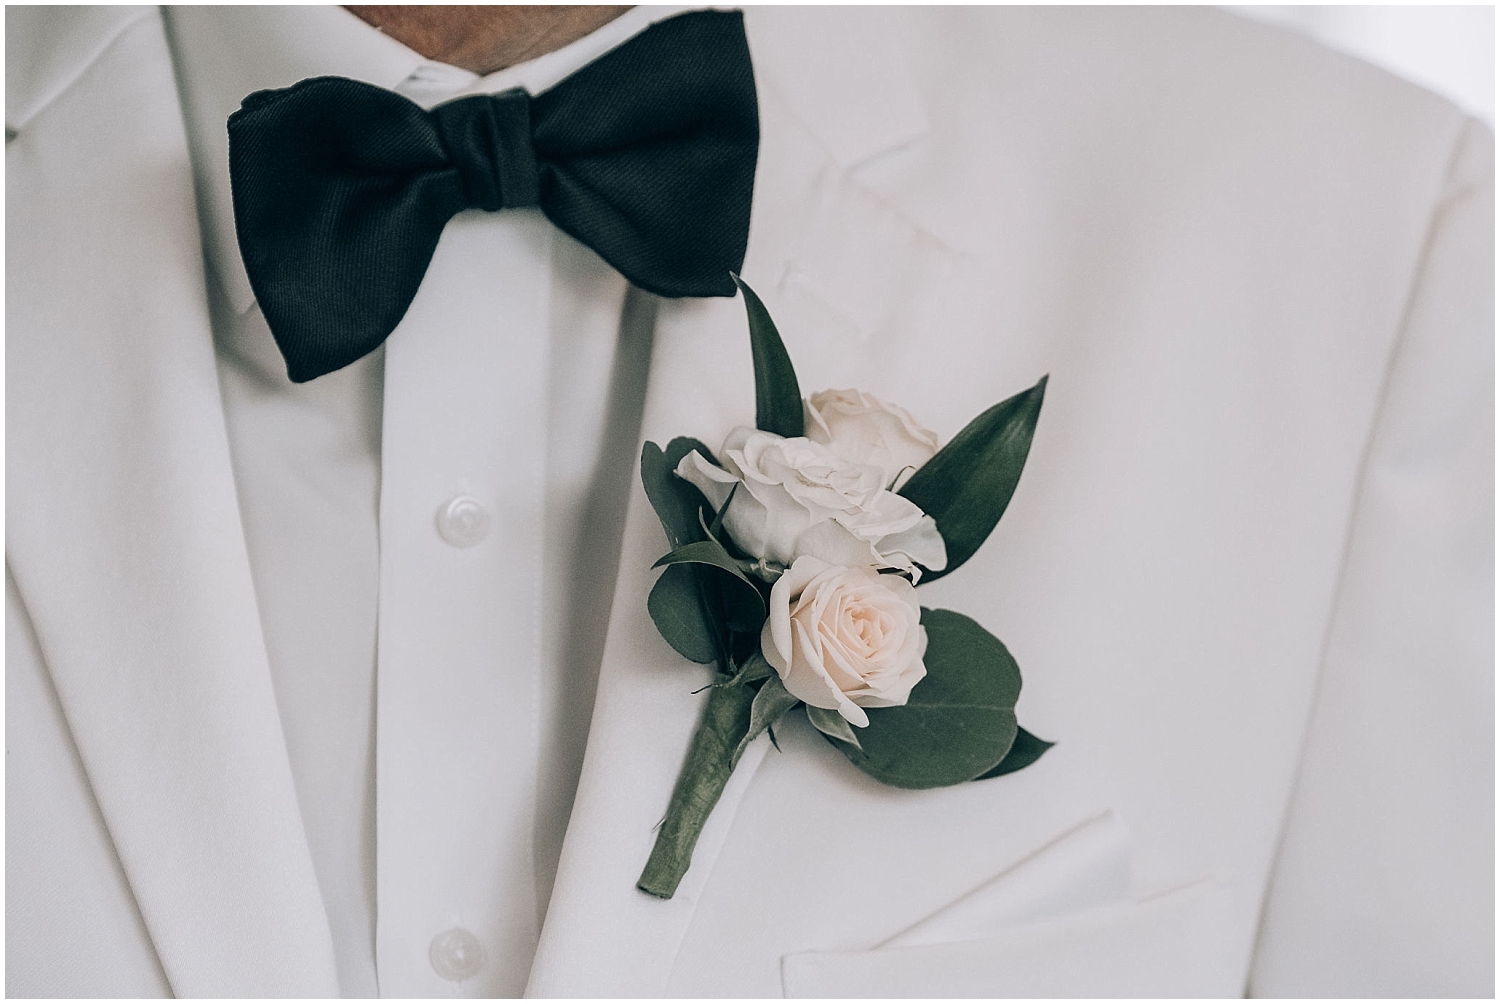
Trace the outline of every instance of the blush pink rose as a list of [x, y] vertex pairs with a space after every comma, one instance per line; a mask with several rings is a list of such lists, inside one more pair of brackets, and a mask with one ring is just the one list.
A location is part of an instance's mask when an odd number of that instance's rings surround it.
[[813, 556], [799, 557], [771, 588], [769, 615], [761, 636], [762, 654], [779, 675], [789, 693], [811, 706], [836, 710], [850, 723], [864, 728], [870, 722], [863, 708], [904, 706], [914, 686], [927, 674], [923, 660], [928, 642], [913, 585], [900, 575], [881, 574], [870, 568], [831, 565]]

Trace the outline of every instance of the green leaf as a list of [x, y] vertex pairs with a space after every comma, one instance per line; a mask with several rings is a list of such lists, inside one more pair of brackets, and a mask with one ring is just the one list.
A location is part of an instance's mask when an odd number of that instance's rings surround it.
[[863, 749], [852, 725], [836, 710], [807, 705], [806, 710], [807, 716], [811, 724], [826, 736], [851, 745], [857, 749]]
[[956, 569], [977, 551], [1003, 515], [1014, 493], [1028, 455], [1048, 381], [1045, 375], [1035, 386], [992, 407], [973, 420], [958, 435], [912, 476], [899, 492], [934, 518], [947, 550], [948, 561], [945, 569], [925, 572], [923, 581], [931, 581]]
[[697, 565], [679, 564], [666, 568], [653, 587], [647, 601], [648, 611], [662, 637], [681, 655], [693, 662], [712, 663], [718, 658], [719, 652], [714, 626], [708, 617], [701, 599]]
[[[734, 543], [726, 536], [721, 536], [723, 514], [727, 511], [728, 499], [711, 523], [704, 518], [704, 514], [708, 511], [706, 506], [700, 512], [700, 526], [705, 538], [718, 544], [728, 553], [738, 569], [748, 577], [759, 565], [758, 561], [744, 557], [738, 557], [730, 549]], [[737, 489], [737, 485], [731, 491], [731, 498]]]
[[758, 646], [755, 651], [741, 663], [732, 677], [721, 685], [727, 686], [759, 681], [771, 676], [776, 672], [765, 659]]
[[[662, 635], [676, 651], [693, 662], [709, 663], [723, 658], [719, 624], [723, 619], [722, 604], [717, 601], [723, 587], [716, 580], [720, 574], [689, 565], [673, 566], [663, 572], [648, 597], [647, 608]], [[701, 515], [707, 501], [693, 485], [675, 475], [675, 469], [685, 455], [696, 450], [709, 460], [714, 458], [706, 446], [693, 438], [681, 437], [672, 440], [665, 451], [649, 441], [643, 446], [641, 466], [642, 484], [674, 550], [705, 539]], [[737, 601], [737, 608], [743, 608], [747, 600]]]
[[766, 679], [757, 692], [751, 706], [750, 721], [746, 733], [735, 750], [732, 761], [736, 764], [748, 745], [773, 725], [787, 712], [800, 703], [799, 699], [787, 692], [779, 676], [773, 674]]
[[[745, 574], [739, 561], [729, 554], [716, 540], [709, 539], [681, 546], [657, 561], [653, 567], [666, 565], [693, 564], [715, 569], [710, 578], [701, 579], [705, 590], [717, 588], [722, 601], [721, 620], [729, 629], [740, 633], [758, 632], [763, 625], [767, 615], [766, 601], [758, 585]], [[711, 618], [715, 609], [711, 603], [708, 608]]]
[[791, 359], [768, 312], [757, 294], [735, 274], [734, 280], [744, 295], [750, 335], [756, 387], [756, 428], [785, 437], [801, 437], [804, 433], [804, 414], [802, 398]]
[[1015, 741], [1010, 750], [999, 764], [974, 780], [979, 780], [997, 777], [1023, 769], [1037, 760], [1056, 743], [1040, 739], [1023, 728], [1018, 728]]
[[[723, 504], [715, 514], [711, 524], [705, 528], [709, 537], [716, 540], [720, 539], [724, 519], [738, 489], [740, 483], [736, 482], [731, 489]], [[700, 524], [703, 515], [700, 510]]]
[[641, 465], [642, 483], [648, 498], [661, 521], [670, 545], [675, 548], [703, 539], [699, 513], [707, 501], [696, 487], [675, 475], [675, 470], [683, 457], [696, 450], [711, 462], [716, 462], [712, 453], [700, 441], [687, 437], [680, 437], [672, 440], [664, 451], [654, 443], [648, 441], [643, 447]]
[[928, 674], [913, 690], [906, 706], [866, 709], [871, 724], [858, 731], [861, 749], [844, 742], [830, 740], [855, 766], [881, 782], [903, 788], [933, 788], [971, 780], [1001, 764], [1018, 734], [1014, 708], [1022, 687], [1019, 669], [1003, 644], [973, 620], [956, 612], [923, 608], [922, 618], [929, 640], [924, 660]]
[[754, 584], [745, 573], [739, 560], [734, 558], [718, 541], [711, 538], [683, 545], [675, 549], [655, 562], [652, 567], [661, 567], [673, 564], [692, 563], [711, 565], [720, 568], [754, 588]]

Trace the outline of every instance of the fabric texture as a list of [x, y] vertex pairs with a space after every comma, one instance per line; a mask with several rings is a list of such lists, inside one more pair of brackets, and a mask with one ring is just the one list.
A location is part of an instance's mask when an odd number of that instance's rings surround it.
[[[604, 628], [591, 614], [611, 603], [624, 500], [630, 486], [656, 297], [628, 289], [619, 273], [532, 208], [504, 212], [466, 211], [448, 222], [412, 305], [383, 347], [335, 373], [296, 385], [254, 300], [234, 300], [243, 273], [230, 213], [208, 213], [221, 159], [224, 209], [231, 208], [225, 123], [246, 94], [336, 75], [394, 92], [430, 110], [465, 96], [545, 92], [612, 48], [678, 11], [638, 8], [572, 46], [485, 77], [420, 58], [340, 8], [215, 8], [164, 11], [186, 117], [207, 248], [226, 247], [230, 258], [210, 257], [210, 308], [230, 450], [267, 653], [302, 819], [333, 938], [339, 992], [345, 997], [514, 996], [524, 987], [581, 760]], [[460, 490], [492, 516], [483, 541], [458, 549], [441, 537], [435, 515]], [[457, 985], [434, 971], [428, 946], [459, 924], [481, 948], [479, 971]]]
[[401, 320], [415, 295], [447, 220], [464, 209], [500, 210], [538, 205], [558, 227], [590, 247], [638, 287], [668, 297], [734, 295], [730, 273], [741, 269], [747, 240], [759, 134], [755, 84], [740, 13], [699, 11], [662, 21], [535, 98], [522, 91], [460, 98], [427, 112], [409, 99], [377, 87], [343, 78], [315, 78], [281, 90], [252, 93], [229, 121], [230, 163], [239, 244], [250, 282], [295, 382], [304, 382], [348, 364], [379, 346]]
[[[1271, 880], [1251, 982], [1254, 996], [1488, 997], [1494, 985], [1494, 762], [1486, 753], [1494, 743], [1494, 198], [1493, 135], [1471, 120], [1454, 147], [1384, 382], [1382, 416], [1372, 430], [1298, 780]], [[1403, 865], [1430, 854], [1469, 865], [1464, 868]]]
[[[1224, 882], [1224, 907], [1039, 921], [1010, 936], [953, 928], [949, 941], [868, 960], [908, 975], [971, 976], [983, 994], [1097, 995], [1097, 966], [1161, 947], [1160, 969], [1214, 980], [1261, 994], [1370, 993], [1348, 967], [1383, 973], [1380, 989], [1493, 996], [1492, 911], [1458, 914], [1445, 894], [1465, 882], [1488, 900], [1491, 852], [1425, 836], [1489, 830], [1493, 790], [1448, 798], [1439, 779], [1461, 777], [1492, 748], [1457, 729], [1482, 697], [1446, 682], [1488, 676], [1491, 652], [1442, 642], [1454, 623], [1425, 611], [1476, 609], [1486, 600], [1433, 556], [1485, 553], [1467, 477], [1404, 477], [1444, 458], [1458, 440], [1427, 421], [1494, 391], [1468, 322], [1483, 290], [1463, 278], [1491, 260], [1486, 204], [1462, 198], [1490, 136], [1433, 95], [1282, 33], [1200, 8], [765, 7], [746, 12], [763, 116], [753, 233], [743, 275], [766, 298], [807, 386], [856, 386], [899, 401], [944, 435], [1044, 372], [1054, 377], [1029, 469], [997, 537], [957, 574], [920, 588], [991, 626], [1023, 664], [1025, 720], [1059, 745], [1034, 767], [1004, 778], [928, 792], [894, 792], [857, 773], [803, 720], [750, 750], [697, 849], [684, 895], [663, 903], [634, 889], [709, 681], [664, 644], [643, 608], [665, 540], [636, 481], [626, 509], [618, 588], [589, 608], [609, 623], [583, 769], [527, 987], [534, 997], [780, 997], [787, 956], [870, 952], [1109, 807], [1128, 825], [1136, 902], [1208, 878]], [[19, 53], [74, 47], [57, 72], [9, 88], [7, 458], [12, 617], [36, 638], [6, 653], [23, 676], [7, 702], [7, 856], [11, 873], [102, 876], [81, 896], [70, 883], [8, 900], [9, 994], [157, 993], [156, 962], [178, 996], [328, 996], [340, 992], [325, 914], [303, 831], [245, 555], [204, 296], [200, 237], [181, 104], [157, 13], [121, 10], [109, 32], [70, 8], [7, 11], [7, 47]], [[641, 433], [722, 437], [754, 406], [742, 307], [714, 298], [665, 301], [655, 322]], [[478, 887], [471, 856], [432, 855], [450, 888]], [[1362, 931], [1363, 949], [1334, 958], [1321, 931]], [[424, 964], [432, 929], [399, 945], [413, 971]], [[410, 904], [387, 903], [379, 922], [416, 925]], [[1420, 769], [1388, 770], [1391, 750], [1418, 750]], [[420, 867], [381, 841], [381, 866]], [[88, 785], [60, 775], [74, 748]], [[1443, 826], [1392, 828], [1431, 810]], [[1400, 710], [1417, 685], [1421, 715]], [[1408, 504], [1432, 520], [1416, 533]]]

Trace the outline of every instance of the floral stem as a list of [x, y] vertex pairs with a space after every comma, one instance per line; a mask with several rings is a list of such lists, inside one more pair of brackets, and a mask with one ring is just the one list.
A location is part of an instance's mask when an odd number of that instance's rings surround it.
[[757, 691], [744, 683], [712, 687], [669, 804], [650, 857], [637, 884], [644, 893], [670, 900], [690, 865], [693, 849], [708, 818], [724, 789], [738, 760], [737, 749], [749, 726], [751, 705]]

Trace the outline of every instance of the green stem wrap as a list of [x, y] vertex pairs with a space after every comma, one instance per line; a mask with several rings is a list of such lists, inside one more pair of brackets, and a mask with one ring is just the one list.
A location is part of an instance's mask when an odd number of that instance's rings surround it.
[[705, 823], [724, 790], [738, 760], [737, 750], [749, 727], [751, 706], [757, 690], [745, 684], [712, 687], [671, 797], [667, 813], [659, 829], [653, 850], [637, 884], [640, 890], [660, 898], [671, 899], [689, 866], [694, 848]]

